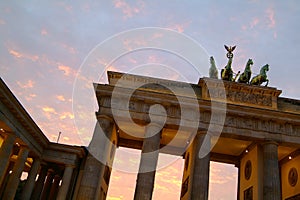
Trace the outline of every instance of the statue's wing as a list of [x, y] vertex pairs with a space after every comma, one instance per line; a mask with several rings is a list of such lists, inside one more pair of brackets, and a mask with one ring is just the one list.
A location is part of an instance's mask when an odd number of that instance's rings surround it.
[[230, 51], [228, 47], [229, 46], [224, 45], [225, 49], [228, 51]]
[[232, 51], [237, 47], [235, 46], [233, 46], [231, 50]]

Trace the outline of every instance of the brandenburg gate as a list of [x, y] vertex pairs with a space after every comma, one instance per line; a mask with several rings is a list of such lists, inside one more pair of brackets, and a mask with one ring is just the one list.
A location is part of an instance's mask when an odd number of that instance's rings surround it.
[[116, 147], [140, 149], [142, 153], [136, 183], [134, 200], [151, 200], [152, 196], [159, 153], [163, 153], [180, 156], [185, 160], [180, 197], [183, 200], [208, 200], [210, 161], [232, 164], [238, 168], [238, 177], [237, 200], [300, 200], [300, 100], [280, 97], [281, 91], [271, 87], [259, 86], [211, 78], [200, 78], [198, 83], [194, 84], [109, 71], [108, 76], [109, 84], [93, 84], [99, 107], [96, 113], [97, 122], [92, 140], [88, 147], [83, 147], [52, 143], [44, 135], [1, 79], [0, 87], [1, 110], [0, 115], [0, 158], [0, 198], [14, 200], [22, 171], [30, 172], [21, 193], [22, 199], [76, 199], [81, 200], [106, 199]]
[[[299, 179], [300, 169], [300, 100], [279, 97], [281, 91], [271, 87], [257, 86], [209, 78], [201, 78], [197, 84], [193, 84], [114, 72], [108, 72], [109, 84], [94, 84], [99, 107], [96, 113], [98, 124], [95, 129], [94, 137], [90, 145], [91, 151], [96, 153], [89, 154], [82, 175], [79, 191], [77, 195], [77, 199], [105, 199], [107, 192], [114, 154], [116, 147], [124, 147], [142, 150], [139, 171], [137, 178], [134, 199], [139, 200], [152, 198], [157, 161], [159, 153], [164, 153], [181, 156], [185, 159], [182, 182], [181, 199], [208, 199], [210, 161], [234, 164], [238, 169], [238, 191], [237, 199], [245, 200], [256, 199], [273, 200], [278, 199], [300, 199], [300, 183]], [[187, 92], [191, 87], [195, 96]], [[162, 109], [156, 108], [157, 104], [164, 108]], [[196, 121], [198, 127], [194, 128]], [[191, 100], [195, 97], [196, 101]]]

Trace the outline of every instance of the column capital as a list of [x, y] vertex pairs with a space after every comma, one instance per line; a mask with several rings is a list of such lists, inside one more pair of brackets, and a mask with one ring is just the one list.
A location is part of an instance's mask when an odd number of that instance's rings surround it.
[[47, 170], [47, 174], [50, 173], [48, 174], [53, 174], [55, 172], [54, 169], [50, 168]]
[[264, 141], [260, 144], [263, 145], [272, 144], [278, 146], [279, 144], [277, 141], [273, 140], [269, 139], [271, 140], [268, 139]]
[[100, 114], [96, 116], [98, 117], [97, 118], [98, 120], [103, 119], [108, 120], [111, 122], [109, 123], [114, 123], [114, 121], [112, 117], [107, 115]]
[[114, 124], [114, 120], [110, 117], [106, 115], [98, 115], [97, 118], [98, 123], [102, 129], [106, 132], [111, 132], [112, 129]]
[[72, 168], [72, 169], [76, 168], [76, 166], [71, 164], [65, 164], [65, 166], [64, 164], [65, 168]]
[[153, 137], [153, 136], [158, 134], [160, 137], [161, 139], [163, 128], [160, 124], [154, 123], [152, 123], [150, 124], [146, 126], [145, 125], [144, 135], [144, 139], [148, 138]]

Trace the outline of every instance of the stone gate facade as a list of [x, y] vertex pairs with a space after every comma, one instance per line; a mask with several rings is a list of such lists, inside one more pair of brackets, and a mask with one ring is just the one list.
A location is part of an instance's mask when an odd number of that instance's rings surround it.
[[[1, 196], [6, 199], [14, 199], [21, 172], [28, 171], [29, 175], [25, 184], [22, 195], [23, 199], [40, 199], [48, 195], [48, 199], [105, 199], [107, 194], [112, 165], [116, 148], [121, 147], [140, 149], [142, 153], [135, 191], [134, 199], [139, 200], [152, 198], [157, 161], [159, 153], [164, 153], [181, 156], [185, 160], [180, 199], [208, 199], [210, 161], [234, 164], [238, 169], [238, 178], [237, 199], [245, 200], [256, 199], [284, 199], [288, 200], [300, 198], [300, 100], [280, 97], [281, 91], [275, 88], [256, 86], [207, 78], [201, 78], [197, 84], [193, 84], [114, 72], [108, 72], [109, 84], [94, 84], [99, 109], [96, 113], [97, 122], [93, 138], [88, 148], [50, 143], [24, 109], [1, 80], [1, 125], [1, 146], [0, 153], [1, 159], [0, 170]], [[160, 105], [164, 108], [165, 112], [152, 110], [153, 105]], [[138, 129], [132, 123], [139, 125], [145, 129]]]

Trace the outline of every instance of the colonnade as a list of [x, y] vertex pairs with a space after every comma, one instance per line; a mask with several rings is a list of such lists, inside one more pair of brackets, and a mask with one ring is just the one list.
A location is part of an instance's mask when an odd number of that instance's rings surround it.
[[[181, 199], [206, 200], [208, 199], [209, 189], [209, 173], [211, 156], [209, 152], [210, 148], [210, 141], [210, 137], [203, 132], [197, 133], [189, 146], [183, 156], [186, 162], [184, 167], [182, 184]], [[159, 152], [161, 139], [163, 133], [159, 125], [152, 124], [145, 129], [144, 137], [142, 147], [142, 152], [140, 161], [139, 172], [137, 176], [134, 199], [139, 200], [151, 200], [152, 196]], [[258, 164], [262, 166], [262, 181], [261, 185], [256, 187], [261, 187], [261, 198], [268, 200], [281, 199], [281, 187], [280, 174], [278, 160], [278, 144], [270, 140], [257, 143], [261, 150], [262, 158]], [[100, 191], [95, 189], [99, 187], [103, 178], [103, 173], [98, 174], [101, 177], [95, 177], [95, 172], [85, 170], [85, 174], [83, 175], [83, 179], [86, 182], [97, 183], [98, 186], [93, 185], [94, 189], [90, 187], [86, 189], [82, 188], [77, 197], [83, 197], [86, 199], [92, 199], [95, 195], [103, 197], [105, 200], [105, 195], [95, 194]], [[105, 124], [106, 126], [102, 130], [110, 130], [105, 134], [110, 135], [114, 125], [108, 117], [102, 117], [98, 120], [104, 120], [99, 124]], [[204, 147], [208, 153], [203, 156], [199, 156], [200, 148], [204, 145]], [[102, 149], [102, 152], [109, 152], [109, 145], [100, 145], [105, 147], [108, 149]], [[89, 162], [88, 168], [92, 168], [92, 162]], [[100, 190], [106, 194], [105, 188], [101, 188]], [[206, 144], [203, 143], [205, 137], [208, 137], [209, 139], [206, 138]], [[112, 126], [111, 129], [106, 125]], [[90, 195], [86, 196], [88, 192]], [[240, 175], [239, 178], [243, 178]]]
[[[29, 165], [30, 167], [27, 178], [22, 189], [21, 198], [23, 200], [28, 200], [49, 199], [47, 200], [58, 199], [63, 200], [67, 198], [69, 188], [75, 166], [71, 165], [63, 165], [58, 169], [52, 167], [56, 164], [43, 161], [41, 158], [37, 157], [32, 158], [33, 162], [31, 164], [26, 160], [29, 158], [30, 150], [28, 146], [16, 143], [16, 137], [13, 133], [2, 134], [3, 141], [0, 150], [0, 156], [1, 160], [0, 165], [0, 177], [1, 199], [14, 200], [21, 179], [21, 175], [25, 168], [25, 164]], [[17, 155], [13, 155], [17, 148]], [[15, 161], [11, 157], [16, 157]]]

